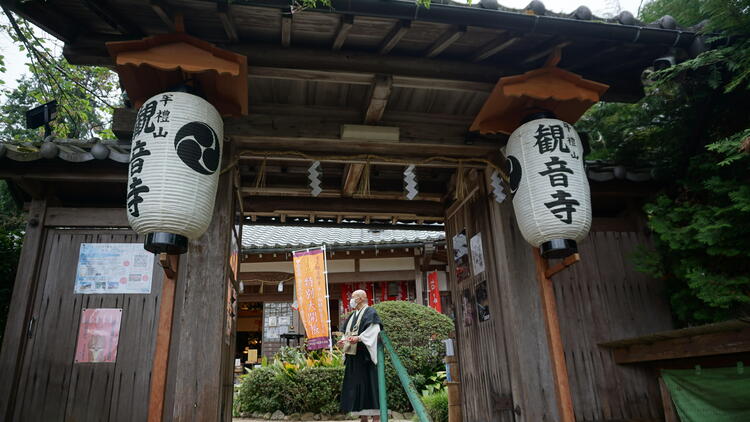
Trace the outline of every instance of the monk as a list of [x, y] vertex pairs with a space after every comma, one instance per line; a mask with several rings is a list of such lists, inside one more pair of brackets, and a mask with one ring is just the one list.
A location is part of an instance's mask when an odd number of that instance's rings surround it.
[[360, 417], [361, 422], [367, 422], [369, 416], [374, 421], [379, 421], [379, 405], [377, 363], [377, 349], [378, 335], [382, 328], [382, 323], [375, 309], [368, 306], [368, 299], [365, 290], [358, 290], [352, 293], [350, 304], [353, 311], [347, 319], [344, 325], [345, 332], [341, 340], [337, 344], [345, 352], [345, 368], [341, 399], [341, 412], [346, 413], [357, 413]]

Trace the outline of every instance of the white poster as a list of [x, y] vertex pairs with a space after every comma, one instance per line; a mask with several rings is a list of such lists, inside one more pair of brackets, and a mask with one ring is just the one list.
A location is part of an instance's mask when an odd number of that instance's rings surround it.
[[149, 294], [151, 290], [154, 260], [154, 255], [144, 249], [142, 243], [82, 243], [80, 248], [74, 292], [78, 294]]
[[481, 237], [481, 233], [477, 233], [476, 235], [471, 238], [470, 242], [473, 272], [475, 275], [480, 274], [485, 270], [482, 241]]

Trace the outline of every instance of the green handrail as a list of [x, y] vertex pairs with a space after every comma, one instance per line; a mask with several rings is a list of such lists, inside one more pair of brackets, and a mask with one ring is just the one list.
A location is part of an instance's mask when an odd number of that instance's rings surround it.
[[385, 332], [380, 331], [380, 341], [378, 344], [378, 372], [380, 399], [380, 405], [381, 421], [388, 422], [387, 411], [387, 403], [385, 381], [385, 365], [382, 353], [383, 347], [387, 350], [400, 381], [415, 412], [420, 422], [432, 422], [410, 378], [406, 369], [400, 360], [389, 338]]
[[377, 365], [378, 373], [379, 405], [381, 422], [388, 422], [388, 415], [387, 394], [386, 390], [385, 367], [385, 356], [382, 342], [378, 342], [377, 351], [377, 355], [378, 361]]

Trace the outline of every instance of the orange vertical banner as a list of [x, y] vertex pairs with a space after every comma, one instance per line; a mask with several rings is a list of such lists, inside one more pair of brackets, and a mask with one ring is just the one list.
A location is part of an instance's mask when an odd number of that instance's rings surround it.
[[429, 297], [429, 306], [436, 310], [438, 312], [442, 313], [442, 309], [440, 297], [439, 284], [438, 274], [436, 270], [432, 272], [428, 273], [427, 277], [428, 281]]
[[325, 254], [325, 248], [297, 251], [293, 253], [296, 293], [300, 316], [304, 325], [308, 339], [308, 349], [313, 350], [331, 347], [327, 276]]

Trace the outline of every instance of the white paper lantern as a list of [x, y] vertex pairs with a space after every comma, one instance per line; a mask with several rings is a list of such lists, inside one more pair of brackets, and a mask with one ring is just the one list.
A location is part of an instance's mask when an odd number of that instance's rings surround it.
[[137, 233], [147, 235], [146, 249], [153, 252], [184, 253], [187, 249], [187, 240], [199, 238], [206, 230], [212, 218], [220, 168], [223, 133], [223, 121], [217, 110], [202, 98], [183, 92], [168, 92], [154, 96], [144, 103], [138, 113], [132, 141], [127, 195], [126, 199], [129, 223]]
[[585, 238], [590, 228], [592, 221], [589, 184], [584, 169], [582, 144], [578, 135], [569, 123], [551, 118], [539, 118], [525, 123], [512, 133], [508, 142], [506, 153], [510, 164], [510, 182], [515, 213], [523, 237], [532, 245], [541, 249], [543, 256], [550, 258], [561, 258], [576, 252], [578, 242]]

